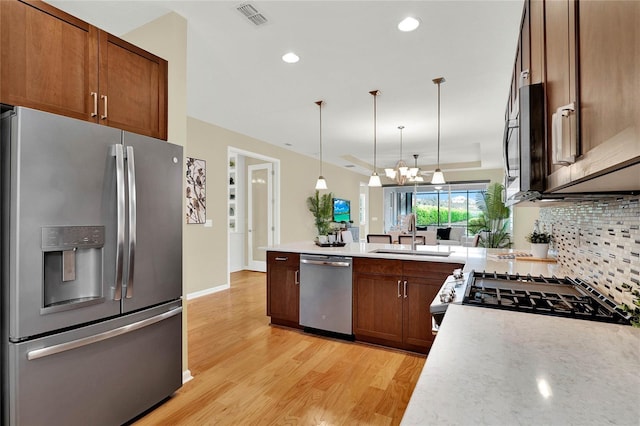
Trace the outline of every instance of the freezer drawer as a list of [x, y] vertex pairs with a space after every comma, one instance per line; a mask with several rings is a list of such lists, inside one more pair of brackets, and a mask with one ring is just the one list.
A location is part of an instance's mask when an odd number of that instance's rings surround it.
[[119, 425], [134, 417], [169, 396], [181, 386], [182, 376], [181, 342], [182, 314], [181, 302], [177, 301], [121, 318], [44, 338], [8, 346], [9, 366], [9, 396], [5, 410], [5, 425]]

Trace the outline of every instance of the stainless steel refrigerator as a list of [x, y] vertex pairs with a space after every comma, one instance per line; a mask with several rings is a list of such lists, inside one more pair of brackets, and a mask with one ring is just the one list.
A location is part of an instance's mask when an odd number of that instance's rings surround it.
[[2, 375], [3, 425], [120, 425], [171, 395], [182, 384], [182, 199], [183, 163], [181, 146], [103, 126], [29, 109], [4, 107], [0, 121], [2, 218]]

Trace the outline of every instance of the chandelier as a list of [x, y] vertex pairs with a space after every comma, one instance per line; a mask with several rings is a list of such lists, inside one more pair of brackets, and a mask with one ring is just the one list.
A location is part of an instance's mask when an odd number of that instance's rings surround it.
[[402, 147], [402, 138], [404, 126], [397, 126], [400, 131], [400, 159], [396, 164], [395, 168], [385, 168], [385, 173], [387, 177], [391, 179], [395, 179], [398, 185], [404, 185], [408, 179], [409, 181], [417, 175], [418, 169], [416, 168], [409, 168], [402, 158], [403, 154]]

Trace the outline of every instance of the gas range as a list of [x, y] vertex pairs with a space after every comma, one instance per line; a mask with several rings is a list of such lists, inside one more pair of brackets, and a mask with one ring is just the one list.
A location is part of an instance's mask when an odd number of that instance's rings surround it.
[[511, 274], [504, 274], [481, 272], [472, 272], [473, 278], [466, 287], [462, 304], [532, 313], [622, 324], [630, 324], [628, 314], [619, 309], [614, 302], [608, 299], [587, 283], [580, 279], [564, 278]]
[[617, 307], [615, 303], [607, 298], [583, 280], [579, 279], [537, 276], [488, 272], [478, 272], [472, 271], [461, 276], [449, 276], [441, 288], [440, 292], [430, 305], [434, 335], [437, 331], [449, 304], [461, 304], [531, 313], [630, 325], [630, 315]]

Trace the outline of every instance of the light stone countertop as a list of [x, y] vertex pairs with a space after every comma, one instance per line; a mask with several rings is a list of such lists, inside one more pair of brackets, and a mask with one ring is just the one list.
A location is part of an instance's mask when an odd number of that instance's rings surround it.
[[380, 249], [401, 250], [410, 250], [410, 245], [362, 243], [355, 242], [347, 244], [343, 247], [320, 247], [311, 242], [304, 241], [277, 245], [263, 248], [268, 251], [289, 252], [297, 253], [376, 258], [455, 263], [465, 263], [464, 271], [468, 272], [472, 270], [516, 274], [514, 273], [563, 277], [571, 274], [558, 264], [545, 262], [508, 259], [498, 259], [491, 256], [493, 255], [509, 253], [514, 251], [507, 249], [488, 249], [476, 247], [471, 247], [438, 245], [432, 246], [424, 245], [417, 246], [417, 250], [428, 251], [452, 252], [449, 257], [404, 254], [372, 253], [372, 251]]
[[401, 425], [619, 425], [640, 426], [640, 329], [628, 326], [462, 305], [450, 305], [403, 417]]

